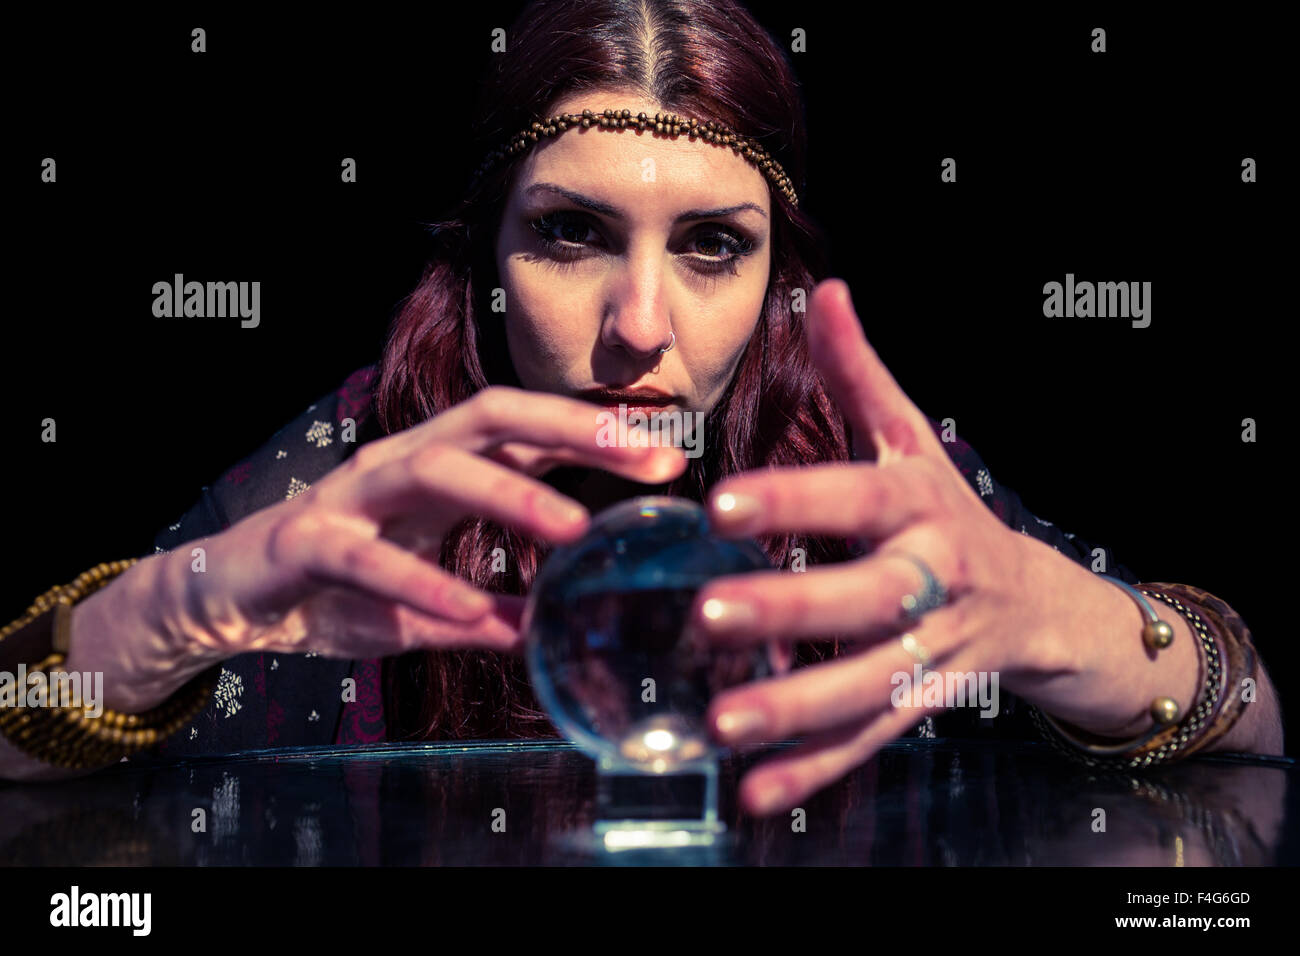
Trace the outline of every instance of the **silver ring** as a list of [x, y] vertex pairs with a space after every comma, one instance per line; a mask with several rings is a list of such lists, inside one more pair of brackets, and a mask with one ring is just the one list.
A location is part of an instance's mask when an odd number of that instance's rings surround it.
[[665, 353], [673, 348], [675, 344], [675, 331], [670, 330], [671, 334], [670, 344], [668, 347], [660, 349], [661, 353]]
[[923, 585], [918, 592], [905, 595], [901, 600], [902, 617], [905, 622], [912, 623], [918, 620], [927, 612], [943, 606], [948, 602], [948, 595], [946, 590], [926, 564], [918, 558], [901, 551], [895, 551], [890, 553], [907, 560], [915, 565], [923, 577]]

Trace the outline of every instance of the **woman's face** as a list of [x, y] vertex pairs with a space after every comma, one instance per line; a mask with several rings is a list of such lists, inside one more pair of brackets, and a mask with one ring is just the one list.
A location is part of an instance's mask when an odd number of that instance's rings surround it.
[[[592, 389], [652, 389], [671, 397], [667, 409], [707, 413], [720, 398], [757, 323], [764, 300], [770, 268], [770, 195], [764, 176], [730, 148], [680, 136], [675, 140], [632, 129], [592, 129], [572, 129], [532, 147], [516, 169], [494, 251], [506, 299], [506, 334], [510, 356], [521, 383], [528, 389], [575, 396]], [[615, 92], [570, 98], [557, 103], [551, 113], [602, 109], [607, 105], [655, 114], [657, 104]], [[603, 404], [619, 404], [619, 398], [584, 396]]]

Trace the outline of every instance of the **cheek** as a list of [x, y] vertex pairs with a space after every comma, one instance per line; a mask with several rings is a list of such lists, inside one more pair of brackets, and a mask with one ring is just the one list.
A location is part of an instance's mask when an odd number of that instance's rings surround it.
[[590, 333], [585, 327], [584, 318], [589, 312], [578, 291], [527, 263], [507, 262], [503, 275], [507, 306], [504, 318], [507, 341], [515, 367], [526, 386], [532, 385], [524, 372], [538, 369], [549, 382], [589, 348]]
[[688, 354], [692, 375], [698, 387], [710, 388], [729, 377], [757, 326], [764, 299], [765, 287], [757, 289], [740, 292], [697, 312], [691, 337], [691, 347]]

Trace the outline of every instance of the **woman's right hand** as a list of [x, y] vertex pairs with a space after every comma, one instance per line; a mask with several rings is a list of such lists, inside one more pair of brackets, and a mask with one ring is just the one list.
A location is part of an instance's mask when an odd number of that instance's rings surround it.
[[[170, 637], [162, 643], [181, 657], [170, 666], [144, 668], [155, 676], [134, 681], [136, 694], [116, 687], [113, 699], [130, 699], [140, 711], [157, 704], [192, 675], [221, 660], [249, 651], [308, 652], [343, 658], [389, 656], [420, 648], [476, 647], [516, 650], [524, 598], [486, 594], [438, 566], [442, 536], [463, 518], [476, 514], [540, 539], [563, 543], [578, 539], [588, 526], [587, 510], [536, 478], [559, 464], [605, 469], [640, 483], [663, 483], [680, 474], [686, 463], [680, 448], [603, 447], [597, 443], [599, 407], [572, 398], [493, 386], [421, 424], [363, 445], [348, 459], [297, 497], [250, 514], [223, 532], [178, 548], [166, 569], [161, 627]], [[112, 613], [104, 606], [74, 615], [73, 641], [80, 627]], [[191, 570], [193, 547], [204, 547], [205, 570]], [[157, 662], [156, 638], [147, 654]]]

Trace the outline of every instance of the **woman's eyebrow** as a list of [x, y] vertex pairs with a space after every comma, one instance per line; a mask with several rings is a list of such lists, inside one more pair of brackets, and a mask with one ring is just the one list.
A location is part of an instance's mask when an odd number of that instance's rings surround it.
[[[620, 220], [625, 218], [624, 213], [616, 207], [549, 182], [539, 182], [531, 185], [523, 192], [527, 197], [539, 192], [550, 192], [560, 195], [576, 205], [612, 219]], [[705, 210], [691, 210], [678, 215], [673, 222], [677, 223], [701, 219], [719, 218], [741, 211], [752, 210], [767, 218], [767, 214], [757, 203], [745, 202], [736, 205]]]

